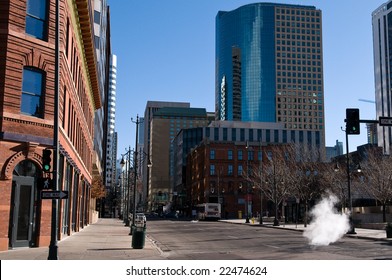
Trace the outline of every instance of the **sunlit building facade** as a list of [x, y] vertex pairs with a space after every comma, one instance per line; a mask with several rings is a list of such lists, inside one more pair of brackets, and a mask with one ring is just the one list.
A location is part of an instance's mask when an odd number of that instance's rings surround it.
[[[0, 88], [0, 251], [21, 247], [47, 247], [50, 243], [52, 225], [51, 221], [52, 211], [57, 211], [58, 221], [56, 231], [58, 238], [62, 239], [80, 230], [93, 221], [97, 214], [91, 204], [93, 168], [95, 155], [94, 146], [94, 113], [102, 106], [98, 72], [96, 66], [96, 53], [94, 49], [92, 15], [93, 8], [88, 1], [38, 1], [27, 0], [23, 1], [9, 0], [1, 2], [0, 18]], [[55, 168], [54, 154], [58, 154], [57, 189], [68, 194], [67, 199], [60, 199], [54, 208], [51, 199], [41, 199], [40, 193], [43, 187], [38, 178], [50, 178], [54, 175], [43, 171], [42, 157], [44, 149], [52, 150], [51, 171]], [[59, 73], [55, 67], [56, 43], [55, 21], [56, 17], [56, 2], [60, 2], [59, 47]], [[54, 150], [55, 131], [57, 126], [59, 151]], [[58, 95], [59, 110], [57, 116], [54, 107]]]
[[[392, 1], [388, 1], [375, 10], [372, 14], [373, 38], [374, 66], [376, 113], [377, 118], [381, 117], [392, 117], [392, 100], [391, 96], [392, 82], [392, 78], [390, 74], [392, 73], [392, 56], [391, 52], [392, 44]], [[390, 154], [392, 145], [392, 128], [389, 126], [378, 126], [377, 140], [379, 146], [383, 148], [383, 154]]]

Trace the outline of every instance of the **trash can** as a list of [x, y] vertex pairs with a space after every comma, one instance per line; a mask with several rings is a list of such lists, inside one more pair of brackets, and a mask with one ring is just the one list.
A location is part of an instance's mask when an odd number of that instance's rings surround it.
[[146, 226], [134, 225], [132, 225], [132, 248], [137, 249], [143, 249], [145, 244], [145, 238]]

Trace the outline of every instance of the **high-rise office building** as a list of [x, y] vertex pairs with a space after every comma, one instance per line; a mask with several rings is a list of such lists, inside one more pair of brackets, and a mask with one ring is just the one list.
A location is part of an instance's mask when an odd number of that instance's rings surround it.
[[[170, 203], [176, 194], [173, 193], [172, 182], [174, 175], [174, 166], [173, 141], [176, 135], [183, 129], [208, 126], [208, 119], [206, 109], [202, 108], [191, 108], [189, 103], [175, 102], [160, 102], [148, 101], [145, 112], [144, 123], [144, 133], [145, 151], [142, 156], [146, 159], [142, 163], [146, 170], [142, 174], [146, 176], [146, 185], [143, 196], [143, 206], [150, 211], [153, 210], [158, 210], [163, 207], [170, 207]], [[148, 163], [151, 163], [151, 168], [146, 168]]]
[[[374, 66], [375, 88], [376, 112], [377, 118], [381, 116], [386, 117], [392, 117], [392, 101], [390, 93], [392, 88], [392, 78], [390, 74], [392, 71], [392, 55], [390, 51], [392, 43], [392, 1], [388, 1], [375, 10], [372, 14], [373, 38]], [[379, 146], [383, 148], [383, 154], [390, 154], [392, 141], [392, 130], [390, 126], [378, 126], [377, 140]]]
[[215, 96], [216, 120], [256, 122], [283, 123], [286, 130], [315, 132], [318, 144], [325, 146], [323, 66], [322, 35], [322, 15], [321, 11], [312, 6], [293, 5], [266, 3], [256, 3], [243, 6], [229, 12], [219, 11], [216, 17], [216, 79]]
[[[151, 195], [150, 197], [151, 189], [151, 177], [148, 165], [149, 161], [153, 164], [151, 156], [151, 132], [152, 128], [151, 125], [153, 118], [154, 114], [162, 108], [167, 107], [186, 108], [190, 108], [190, 103], [186, 102], [179, 102], [157, 101], [147, 101], [143, 119], [142, 120], [143, 124], [141, 126], [140, 134], [139, 139], [143, 139], [143, 144], [142, 146], [144, 150], [141, 151], [139, 150], [140, 153], [145, 159], [140, 166], [140, 169], [142, 169], [143, 187], [143, 192], [142, 199], [145, 209], [148, 209], [148, 203], [151, 208]], [[168, 162], [165, 163], [168, 164]]]
[[106, 180], [105, 185], [113, 192], [116, 186], [116, 180], [117, 176], [116, 171], [117, 140], [117, 136], [115, 132], [115, 123], [116, 101], [116, 90], [117, 68], [117, 56], [112, 54], [110, 57], [109, 84], [108, 94], [107, 98], [108, 102], [107, 107], [107, 125], [106, 148]]

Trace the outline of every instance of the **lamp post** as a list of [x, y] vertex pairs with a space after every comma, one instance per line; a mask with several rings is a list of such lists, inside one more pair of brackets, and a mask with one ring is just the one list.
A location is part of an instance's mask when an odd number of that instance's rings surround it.
[[118, 214], [119, 219], [121, 219], [123, 218], [122, 214], [123, 216], [123, 172], [121, 172], [118, 178], [119, 191], [118, 200]]
[[271, 162], [273, 170], [273, 190], [274, 208], [275, 215], [274, 219], [273, 226], [279, 226], [278, 213], [277, 192], [276, 173], [276, 169], [275, 164], [272, 158], [272, 154], [270, 155], [268, 155], [268, 160]]
[[[245, 197], [244, 202], [244, 214], [248, 213], [247, 212], [247, 204], [246, 197], [246, 193], [244, 192], [245, 195], [243, 196]], [[239, 189], [242, 194], [243, 185], [242, 184], [242, 181], [239, 186]]]
[[[125, 201], [124, 199], [125, 205], [125, 212], [123, 216], [123, 221], [125, 224], [125, 226], [129, 226], [129, 219], [130, 199], [130, 186], [129, 182], [130, 172], [130, 155], [131, 151], [130, 146], [124, 155], [123, 153], [122, 155], [122, 159], [120, 163], [122, 169], [123, 168], [125, 164], [125, 171], [127, 175], [126, 178], [126, 193], [124, 190], [124, 194]], [[124, 156], [127, 156], [127, 160], [125, 162], [124, 160]]]
[[263, 167], [262, 162], [263, 154], [261, 148], [261, 139], [259, 139], [259, 170], [260, 188], [260, 211], [259, 224], [263, 224], [263, 204], [262, 206], [263, 200], [263, 191], [262, 187], [263, 182], [262, 177], [263, 170], [262, 169]]
[[136, 133], [135, 142], [134, 161], [134, 177], [133, 196], [133, 204], [132, 223], [129, 235], [132, 235], [133, 231], [134, 226], [135, 227], [136, 207], [136, 195], [137, 181], [138, 169], [137, 171], [138, 165], [138, 131], [139, 125], [141, 122], [138, 115], [135, 122], [131, 117], [131, 121], [136, 124]]
[[[348, 138], [348, 134], [346, 130], [346, 161], [347, 181], [348, 200], [349, 204], [348, 206], [349, 208], [349, 218], [350, 228], [347, 233], [348, 234], [356, 234], [355, 228], [354, 225], [352, 218], [353, 208], [352, 202], [351, 187], [351, 174], [349, 157]], [[336, 162], [334, 169], [335, 172], [339, 171], [339, 167], [337, 163]], [[357, 168], [357, 172], [361, 172], [361, 168], [359, 164], [358, 164]]]
[[275, 214], [273, 226], [279, 226], [278, 213], [277, 196], [277, 192], [276, 175], [275, 164], [273, 164], [273, 176], [274, 192], [274, 196]]
[[350, 228], [347, 234], [356, 234], [354, 224], [352, 219], [353, 209], [352, 203], [351, 188], [350, 168], [349, 159], [349, 149], [348, 138], [348, 134], [347, 127], [345, 132], [346, 136], [346, 159], [347, 179], [348, 193], [349, 205], [349, 209], [350, 213], [349, 214], [349, 218]]
[[[247, 180], [246, 197], [245, 195], [246, 211], [246, 219], [245, 223], [250, 223], [249, 216], [249, 183]], [[248, 179], [250, 175], [249, 168], [249, 144], [247, 140], [246, 144], [247, 158], [247, 177]]]

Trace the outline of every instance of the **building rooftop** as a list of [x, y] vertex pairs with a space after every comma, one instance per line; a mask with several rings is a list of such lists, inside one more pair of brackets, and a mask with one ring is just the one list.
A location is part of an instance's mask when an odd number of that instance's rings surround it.
[[172, 117], [206, 117], [207, 115], [206, 109], [202, 108], [191, 108], [171, 107], [163, 107], [154, 113], [154, 117], [165, 117], [163, 116]]

